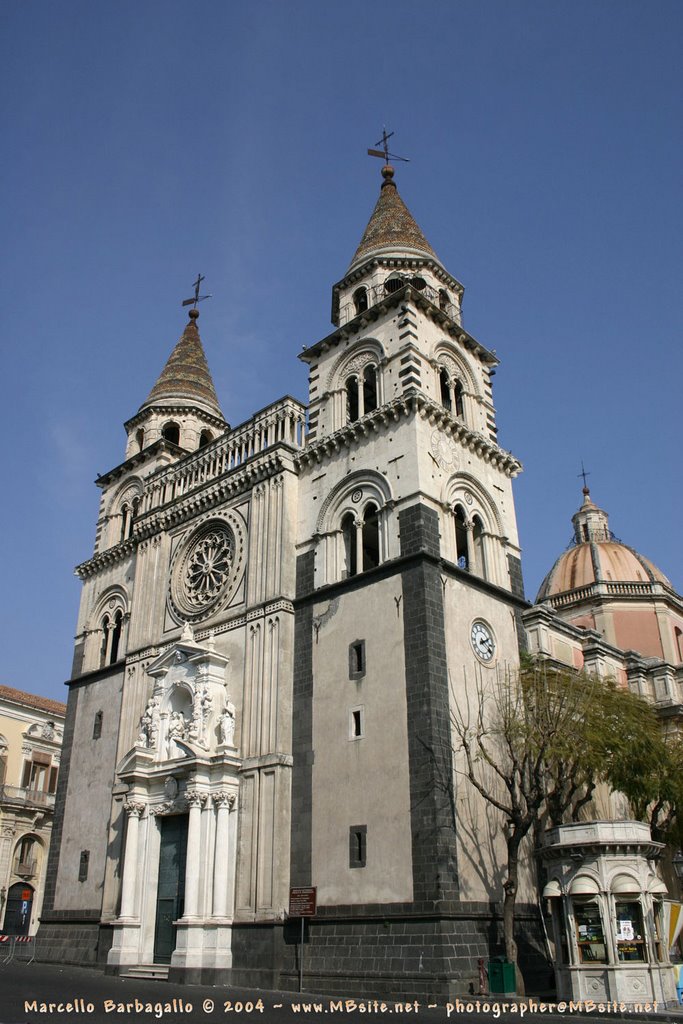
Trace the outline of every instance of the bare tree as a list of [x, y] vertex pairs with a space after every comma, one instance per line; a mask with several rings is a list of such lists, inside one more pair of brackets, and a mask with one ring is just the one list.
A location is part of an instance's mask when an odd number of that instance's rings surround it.
[[516, 965], [518, 991], [524, 985], [517, 964], [517, 947], [515, 939], [515, 910], [519, 879], [520, 847], [530, 831], [538, 839], [547, 826], [575, 819], [591, 799], [599, 781], [631, 798], [641, 790], [650, 805], [655, 798], [654, 786], [642, 787], [643, 772], [656, 758], [661, 738], [653, 711], [643, 700], [610, 682], [542, 662], [525, 664], [519, 673], [495, 677], [486, 683], [481, 675], [473, 691], [466, 685], [464, 703], [451, 702], [456, 751], [463, 753], [464, 773], [481, 796], [504, 816], [507, 855], [503, 905], [503, 932], [506, 958]]

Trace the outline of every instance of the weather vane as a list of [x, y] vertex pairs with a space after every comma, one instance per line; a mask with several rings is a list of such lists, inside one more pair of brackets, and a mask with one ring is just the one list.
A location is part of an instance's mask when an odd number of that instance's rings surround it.
[[193, 286], [195, 290], [194, 297], [183, 301], [182, 303], [182, 307], [192, 305], [196, 309], [198, 302], [202, 301], [211, 297], [211, 294], [200, 295], [199, 293], [201, 282], [206, 278], [199, 273], [197, 279]]
[[587, 476], [592, 474], [585, 471], [583, 461], [581, 461], [582, 470], [577, 476], [583, 478], [584, 486], [584, 490], [586, 491], [588, 490], [587, 485]]
[[394, 135], [393, 131], [387, 134], [385, 125], [383, 128], [383, 136], [375, 145], [379, 147], [381, 145], [383, 149], [367, 149], [368, 156], [369, 155], [383, 159], [388, 166], [390, 159], [406, 162], [411, 162], [408, 158], [398, 156], [389, 152], [388, 144], [388, 140]]

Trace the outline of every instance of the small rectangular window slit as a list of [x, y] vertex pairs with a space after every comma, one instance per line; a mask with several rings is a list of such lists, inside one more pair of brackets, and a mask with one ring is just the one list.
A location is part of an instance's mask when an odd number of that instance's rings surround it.
[[367, 852], [367, 825], [355, 825], [350, 827], [349, 832], [349, 868], [361, 868], [366, 866]]
[[355, 640], [349, 646], [349, 678], [353, 680], [359, 679], [365, 676], [366, 670], [366, 663], [365, 640]]
[[364, 706], [360, 706], [350, 709], [349, 718], [349, 740], [361, 739], [364, 735]]

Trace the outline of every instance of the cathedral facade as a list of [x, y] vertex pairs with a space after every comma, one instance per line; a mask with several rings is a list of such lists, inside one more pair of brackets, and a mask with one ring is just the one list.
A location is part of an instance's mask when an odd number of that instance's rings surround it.
[[[286, 395], [234, 429], [223, 417], [200, 340], [197, 307], [148, 398], [128, 423], [124, 462], [99, 478], [101, 498], [94, 554], [76, 570], [83, 583], [52, 848], [41, 927], [43, 947], [57, 960], [101, 964], [111, 971], [269, 987], [294, 987], [299, 966], [298, 928], [288, 919], [289, 887], [316, 886], [318, 909], [307, 930], [306, 985], [311, 991], [443, 995], [478, 989], [478, 961], [500, 951], [500, 912], [505, 843], [500, 821], [456, 773], [450, 712], [467, 700], [468, 686], [491, 673], [515, 673], [524, 647], [576, 667], [618, 668], [627, 683], [679, 704], [681, 603], [666, 580], [642, 579], [657, 589], [668, 647], [658, 654], [666, 680], [654, 680], [651, 660], [625, 659], [621, 633], [600, 628], [601, 588], [568, 601], [556, 572], [535, 608], [525, 602], [512, 485], [521, 463], [498, 445], [491, 377], [498, 360], [462, 327], [462, 287], [441, 263], [403, 202], [387, 164], [376, 206], [344, 278], [333, 289], [333, 332], [300, 354], [310, 373], [307, 406]], [[520, 944], [530, 978], [546, 961], [531, 862], [520, 881]], [[597, 531], [602, 523], [584, 504], [581, 524]], [[578, 548], [597, 539], [579, 534]]]

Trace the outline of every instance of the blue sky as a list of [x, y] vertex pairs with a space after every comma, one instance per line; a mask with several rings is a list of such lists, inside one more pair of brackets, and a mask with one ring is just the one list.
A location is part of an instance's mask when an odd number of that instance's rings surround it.
[[464, 325], [502, 360], [494, 383], [501, 443], [526, 465], [515, 489], [528, 597], [571, 538], [570, 518], [580, 501], [579, 465], [585, 461], [594, 500], [609, 512], [615, 534], [655, 561], [683, 590], [680, 541], [681, 499], [680, 421], [681, 133], [683, 4], [618, 0], [320, 2], [267, 0], [7, 2], [0, 8], [0, 116], [4, 150], [0, 289], [4, 377], [5, 497], [1, 507], [4, 684], [65, 699], [80, 586], [71, 569], [91, 555], [99, 494], [92, 481], [124, 458], [124, 422], [143, 402], [184, 326], [183, 300], [200, 269], [214, 298], [203, 304], [200, 329], [224, 413], [234, 425], [284, 392], [305, 398], [305, 371], [296, 354], [329, 332], [331, 285], [343, 275], [377, 197], [380, 164], [364, 155], [389, 125], [396, 151], [412, 159], [396, 170], [400, 192], [447, 269], [465, 285]]

